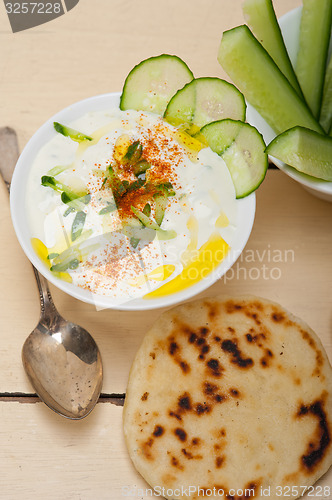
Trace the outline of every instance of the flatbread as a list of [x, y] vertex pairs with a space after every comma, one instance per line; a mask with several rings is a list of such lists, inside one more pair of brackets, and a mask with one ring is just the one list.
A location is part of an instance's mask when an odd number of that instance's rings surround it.
[[314, 484], [328, 469], [332, 462], [332, 370], [322, 344], [316, 334], [302, 321], [277, 304], [258, 297], [244, 296], [235, 298], [221, 297], [199, 300], [181, 305], [164, 313], [146, 335], [134, 361], [130, 374], [124, 410], [124, 434], [130, 456], [136, 468], [149, 484], [168, 498], [221, 498], [224, 490], [224, 497], [233, 500], [248, 498], [296, 498], [302, 495], [305, 487]]

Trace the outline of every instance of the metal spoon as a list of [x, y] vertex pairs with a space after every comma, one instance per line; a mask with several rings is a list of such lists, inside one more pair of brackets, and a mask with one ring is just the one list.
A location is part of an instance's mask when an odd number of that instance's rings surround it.
[[[100, 353], [96, 343], [89, 333], [83, 328], [62, 318], [54, 305], [46, 279], [33, 267], [40, 295], [41, 311], [39, 323], [26, 340], [23, 346], [22, 353], [23, 365], [30, 381], [41, 400], [54, 411], [65, 417], [72, 419], [80, 419], [88, 415], [98, 401], [102, 384], [102, 363]], [[18, 157], [18, 145], [15, 131], [6, 127], [0, 129], [0, 171], [9, 189], [12, 174]]]

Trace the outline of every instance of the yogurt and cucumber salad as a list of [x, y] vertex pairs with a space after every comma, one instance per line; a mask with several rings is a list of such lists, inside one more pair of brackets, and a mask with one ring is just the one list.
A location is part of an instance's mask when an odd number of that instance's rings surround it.
[[217, 78], [194, 78], [186, 64], [176, 56], [162, 55], [142, 62], [130, 72], [125, 82], [119, 108], [92, 111], [69, 123], [54, 122], [54, 137], [40, 149], [33, 163], [27, 185], [27, 209], [34, 251], [54, 275], [96, 294], [111, 297], [116, 302], [143, 297], [149, 299], [175, 293], [196, 283], [215, 270], [231, 249], [238, 222], [238, 198], [247, 196], [263, 181], [267, 167], [265, 145], [258, 131], [244, 122], [246, 105], [242, 94], [232, 85]]

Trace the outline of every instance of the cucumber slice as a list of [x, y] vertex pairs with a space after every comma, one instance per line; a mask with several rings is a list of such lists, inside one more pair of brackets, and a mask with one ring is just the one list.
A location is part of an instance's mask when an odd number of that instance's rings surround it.
[[266, 150], [268, 154], [278, 159], [300, 171], [311, 176], [320, 178], [328, 181], [332, 181], [332, 138], [317, 133], [311, 130], [300, 127], [294, 127], [275, 138], [268, 146]]
[[272, 0], [245, 0], [242, 6], [244, 17], [248, 25], [251, 29], [256, 37], [272, 58], [276, 64], [302, 99], [303, 97], [302, 91], [300, 87], [294, 70], [288, 54], [274, 9]]
[[246, 106], [244, 97], [235, 86], [219, 78], [207, 77], [195, 79], [188, 83], [173, 96], [168, 105], [164, 114], [164, 118], [173, 125], [177, 126], [182, 123], [186, 123], [188, 126], [193, 125], [200, 128], [211, 122], [227, 118], [231, 118], [235, 120], [245, 120]]
[[299, 47], [296, 65], [296, 73], [305, 98], [315, 117], [319, 117], [324, 81], [325, 70], [331, 33], [332, 7], [332, 0], [303, 0], [303, 6], [301, 18], [299, 41]]
[[243, 25], [224, 32], [219, 49], [218, 61], [243, 93], [247, 99], [270, 125], [278, 135], [288, 129], [298, 125], [323, 133], [323, 130], [313, 116], [309, 109], [263, 47], [256, 39], [247, 26]]
[[203, 127], [200, 132], [207, 141], [212, 150], [222, 157], [226, 164], [230, 172], [235, 188], [236, 194], [236, 198], [243, 198], [258, 188], [258, 187], [264, 179], [268, 166], [268, 158], [265, 152], [265, 144], [263, 138], [257, 129], [246, 123], [229, 119], [226, 119], [208, 124]]
[[322, 103], [320, 114], [320, 123], [327, 133], [328, 133], [332, 123], [332, 57], [331, 57], [328, 64], [325, 75]]
[[173, 55], [164, 54], [149, 58], [136, 65], [130, 72], [125, 81], [120, 100], [120, 110], [132, 109], [151, 112], [159, 114], [163, 114], [169, 101], [174, 94], [187, 83], [191, 81], [194, 77], [191, 71], [185, 63], [178, 57]]

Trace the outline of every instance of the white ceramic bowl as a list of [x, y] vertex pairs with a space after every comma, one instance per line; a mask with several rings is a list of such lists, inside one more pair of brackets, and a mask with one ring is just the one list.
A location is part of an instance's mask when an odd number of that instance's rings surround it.
[[[270, 157], [270, 160], [281, 170], [299, 183], [308, 191], [312, 194], [322, 199], [332, 202], [332, 182], [321, 180], [300, 172], [294, 168], [277, 159]], [[298, 7], [281, 17], [279, 21], [284, 40], [292, 63], [294, 64], [296, 60], [299, 43], [299, 33], [302, 7]], [[269, 144], [276, 135], [272, 129], [255, 109], [249, 103], [247, 106], [247, 118], [248, 122], [255, 126], [262, 134], [266, 143]]]
[[238, 225], [231, 250], [215, 271], [196, 284], [180, 292], [156, 299], [137, 299], [118, 304], [114, 304], [111, 298], [93, 294], [77, 286], [59, 279], [49, 270], [45, 266], [33, 250], [31, 243], [32, 235], [30, 231], [25, 208], [27, 201], [26, 185], [30, 169], [34, 159], [42, 146], [54, 136], [53, 122], [71, 122], [88, 112], [110, 109], [119, 105], [119, 93], [112, 93], [89, 98], [67, 107], [48, 120], [32, 137], [24, 149], [17, 163], [12, 180], [10, 197], [12, 221], [19, 241], [25, 253], [34, 266], [52, 283], [65, 292], [81, 301], [93, 304], [98, 308], [113, 308], [127, 310], [135, 310], [152, 309], [171, 305], [192, 297], [207, 288], [220, 278], [234, 263], [240, 255], [251, 233], [255, 212], [255, 193], [242, 200], [238, 200]]

